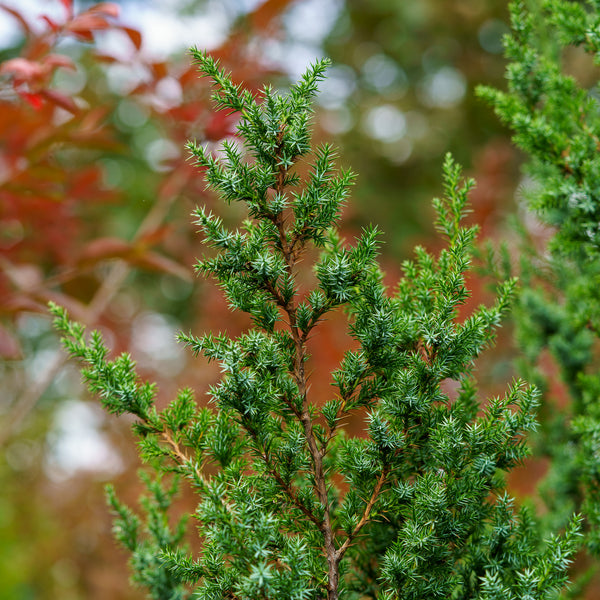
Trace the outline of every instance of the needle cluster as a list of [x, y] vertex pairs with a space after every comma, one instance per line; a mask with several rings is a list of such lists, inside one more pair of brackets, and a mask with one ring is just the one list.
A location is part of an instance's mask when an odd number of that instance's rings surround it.
[[[118, 538], [131, 553], [134, 580], [148, 589], [149, 597], [252, 600], [466, 599], [551, 598], [566, 582], [566, 570], [577, 547], [579, 520], [573, 517], [563, 536], [542, 541], [532, 512], [516, 508], [506, 492], [503, 474], [519, 464], [528, 453], [524, 436], [536, 427], [537, 391], [515, 380], [502, 397], [482, 399], [473, 376], [473, 363], [489, 345], [514, 292], [515, 279], [499, 285], [496, 302], [464, 314], [469, 292], [466, 283], [477, 229], [463, 224], [471, 181], [463, 181], [459, 167], [448, 156], [444, 165], [444, 198], [434, 201], [438, 229], [447, 246], [436, 256], [420, 246], [403, 266], [404, 274], [393, 290], [386, 287], [377, 261], [378, 233], [370, 227], [351, 245], [340, 238], [339, 222], [353, 176], [334, 167], [335, 152], [327, 144], [312, 151], [310, 135], [311, 106], [328, 63], [318, 60], [285, 95], [266, 86], [256, 97], [235, 84], [210, 56], [193, 49], [201, 73], [213, 82], [216, 107], [238, 115], [239, 143], [225, 142], [218, 156], [192, 142], [188, 147], [203, 171], [209, 187], [226, 202], [244, 204], [248, 216], [238, 229], [229, 229], [219, 216], [201, 208], [195, 216], [210, 252], [197, 263], [197, 271], [218, 281], [232, 309], [248, 312], [254, 326], [236, 338], [214, 333], [178, 336], [193, 353], [220, 364], [223, 378], [208, 391], [210, 403], [196, 402], [191, 390], [184, 390], [161, 412], [154, 406], [155, 386], [140, 381], [127, 354], [111, 360], [99, 334], [90, 337], [57, 306], [52, 308], [69, 352], [83, 362], [85, 379], [109, 412], [134, 414], [141, 455], [156, 475], [147, 479], [148, 493], [143, 520], [109, 493]], [[309, 338], [318, 338], [320, 323], [333, 311], [345, 309], [351, 347], [331, 376], [329, 397], [316, 397], [311, 391]], [[193, 556], [182, 542], [181, 525], [170, 526], [167, 516], [174, 489], [160, 482], [171, 473], [191, 486], [198, 497], [192, 517], [203, 549]], [[352, 418], [365, 424], [361, 436], [350, 435], [343, 426]], [[314, 274], [314, 287], [305, 290], [301, 273], [310, 268]]]

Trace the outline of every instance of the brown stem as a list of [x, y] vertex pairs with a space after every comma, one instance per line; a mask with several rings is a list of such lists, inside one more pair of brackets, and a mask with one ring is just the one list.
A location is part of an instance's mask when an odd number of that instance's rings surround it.
[[270, 468], [269, 470], [275, 479], [284, 490], [294, 505], [303, 512], [306, 517], [318, 527], [321, 528], [321, 523], [314, 513], [301, 502], [291, 485], [287, 484], [276, 470]]
[[[304, 513], [304, 515], [320, 529], [321, 527], [321, 523], [315, 514], [301, 502], [292, 486], [284, 480], [279, 472], [273, 464], [267, 452], [263, 450], [261, 455], [269, 471], [287, 495], [294, 505]], [[248, 430], [256, 441], [258, 440], [255, 432]]]
[[201, 469], [196, 463], [192, 463], [192, 459], [186, 454], [178, 443], [170, 434], [168, 430], [164, 430], [159, 432], [165, 442], [171, 447], [174, 457], [176, 463], [182, 466], [189, 465], [193, 470], [198, 482], [202, 484], [205, 488], [208, 485], [202, 473]]
[[338, 551], [341, 558], [369, 519], [371, 511], [381, 492], [381, 490], [387, 478], [389, 467], [385, 466], [382, 471], [371, 496], [366, 506], [362, 516], [359, 522], [351, 533], [344, 542]]
[[[303, 426], [313, 468], [314, 488], [316, 495], [324, 510], [323, 520], [316, 522], [324, 538], [324, 548], [328, 564], [328, 579], [327, 596], [328, 600], [338, 600], [339, 574], [339, 563], [341, 558], [335, 547], [335, 536], [332, 527], [326, 480], [323, 464], [323, 458], [324, 454], [318, 447], [314, 431], [307, 394], [307, 376], [304, 365], [306, 357], [306, 334], [301, 332], [297, 324], [296, 313], [296, 307], [292, 301], [280, 304], [287, 314], [290, 330], [295, 346], [295, 353], [293, 374], [302, 402], [302, 407], [300, 411], [293, 409]], [[286, 264], [288, 275], [292, 275], [296, 263], [303, 250], [303, 243], [299, 247], [291, 246], [288, 242], [283, 215], [281, 213], [273, 217], [273, 222], [279, 233], [279, 242]], [[277, 173], [276, 188], [277, 193], [283, 193], [287, 172], [287, 168], [280, 166]]]
[[168, 431], [164, 430], [161, 433], [164, 440], [170, 445], [173, 452], [176, 458], [176, 462], [181, 465], [185, 464], [190, 462], [190, 458], [186, 455], [179, 445], [173, 438]]

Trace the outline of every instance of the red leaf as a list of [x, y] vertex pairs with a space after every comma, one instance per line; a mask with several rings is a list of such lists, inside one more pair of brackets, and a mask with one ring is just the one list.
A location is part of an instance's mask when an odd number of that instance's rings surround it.
[[189, 85], [198, 81], [197, 71], [194, 67], [189, 69], [185, 69], [187, 70], [181, 74], [178, 79], [182, 87], [184, 88]]
[[43, 89], [39, 93], [39, 94], [54, 104], [74, 114], [78, 113], [78, 108], [73, 99], [58, 92], [54, 90]]
[[101, 169], [96, 165], [92, 165], [88, 167], [70, 175], [70, 180], [71, 186], [69, 190], [70, 196], [76, 198], [90, 196], [91, 191], [101, 182]]
[[87, 42], [93, 42], [94, 40], [92, 33], [90, 30], [84, 30], [80, 31], [71, 31], [71, 32], [74, 36], [80, 40]]
[[66, 25], [66, 30], [87, 40], [93, 39], [91, 31], [108, 29], [112, 26], [104, 17], [87, 12], [78, 16]]
[[151, 67], [153, 74], [156, 80], [162, 79], [167, 76], [168, 72], [168, 67], [166, 62], [154, 62], [156, 63], [151, 63], [150, 67]]
[[3, 312], [15, 314], [26, 312], [32, 312], [47, 313], [47, 303], [42, 303], [29, 297], [28, 295], [19, 293], [18, 294], [4, 295], [0, 302]]
[[223, 112], [219, 112], [212, 115], [205, 128], [205, 136], [208, 141], [217, 141], [233, 133], [234, 128], [233, 126], [236, 120], [236, 116], [227, 114]]
[[40, 61], [51, 51], [55, 43], [53, 36], [43, 35], [42, 36], [32, 37], [27, 49], [27, 56], [29, 60]]
[[49, 17], [46, 15], [41, 15], [40, 18], [46, 22], [52, 30], [53, 32], [57, 32], [59, 29], [59, 25]]
[[120, 60], [114, 57], [114, 56], [103, 54], [95, 54], [94, 57], [95, 60], [102, 63], [114, 63], [119, 61]]
[[100, 127], [102, 127], [104, 118], [105, 119], [109, 111], [104, 107], [99, 106], [89, 110], [80, 123], [79, 131], [84, 133], [96, 131]]
[[289, 4], [291, 4], [292, 0], [266, 0], [249, 15], [252, 22], [252, 29], [260, 31], [268, 29], [276, 19], [281, 18], [282, 14]]
[[72, 0], [60, 0], [64, 7], [68, 18], [71, 18], [73, 15], [73, 11]]
[[9, 73], [13, 74], [18, 81], [30, 81], [44, 75], [44, 69], [40, 64], [20, 57], [8, 60], [1, 65], [0, 70], [0, 74]]
[[22, 91], [18, 91], [19, 95], [25, 99], [35, 110], [39, 110], [43, 107], [43, 102], [42, 98], [39, 94], [35, 94]]
[[151, 90], [151, 86], [152, 82], [142, 82], [131, 90], [129, 91], [129, 95], [132, 96], [145, 93]]
[[99, 238], [89, 242], [81, 254], [79, 261], [81, 263], [97, 262], [109, 258], [124, 258], [131, 254], [132, 250], [132, 246], [127, 242], [118, 238]]
[[85, 12], [88, 14], [91, 13], [99, 13], [114, 18], [118, 18], [120, 13], [120, 9], [118, 5], [114, 3], [110, 2], [102, 2], [93, 6]]
[[164, 240], [167, 235], [173, 230], [173, 225], [163, 225], [144, 233], [139, 239], [137, 243], [141, 243], [145, 245], [153, 245], [158, 243]]
[[142, 37], [141, 33], [137, 30], [132, 28], [126, 27], [121, 28], [128, 36], [134, 45], [137, 50], [140, 50], [142, 43]]
[[54, 54], [49, 54], [43, 61], [45, 65], [52, 67], [63, 67], [75, 71], [76, 67], [73, 61], [68, 57], [64, 55]]
[[163, 180], [159, 188], [158, 197], [166, 199], [173, 198], [181, 194], [183, 189], [188, 182], [190, 177], [189, 168], [189, 163], [185, 163], [173, 171], [167, 176]]

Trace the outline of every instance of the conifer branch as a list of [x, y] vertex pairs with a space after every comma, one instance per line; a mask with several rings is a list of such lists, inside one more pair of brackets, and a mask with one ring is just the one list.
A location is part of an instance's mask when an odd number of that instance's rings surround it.
[[358, 535], [362, 529], [368, 522], [373, 508], [381, 493], [389, 474], [389, 465], [385, 465], [376, 483], [371, 496], [366, 505], [364, 511], [360, 520], [341, 546], [338, 551], [338, 554], [341, 560], [353, 541]]
[[171, 447], [173, 459], [176, 463], [183, 467], [191, 468], [195, 477], [195, 482], [201, 482], [206, 486], [206, 481], [202, 473], [202, 469], [197, 466], [194, 460], [189, 457], [182, 449], [180, 445], [175, 441], [168, 430], [164, 429], [161, 433], [161, 436], [167, 443]]
[[[311, 152], [309, 127], [311, 104], [328, 61], [318, 61], [285, 96], [267, 88], [255, 95], [243, 90], [207, 54], [192, 51], [203, 74], [212, 79], [217, 107], [239, 113], [238, 131], [244, 151], [226, 142], [221, 158], [190, 142], [210, 186], [226, 202], [245, 202], [249, 213], [241, 231], [229, 231], [219, 218], [199, 208], [198, 223], [217, 256], [200, 260], [197, 271], [217, 278], [232, 308], [248, 312], [256, 326], [232, 340], [226, 335], [179, 335], [192, 352], [220, 362], [223, 378], [209, 390], [214, 406], [200, 409], [186, 389], [161, 413], [154, 406], [155, 386], [140, 381], [127, 354], [110, 361], [98, 333], [86, 341], [82, 327], [72, 323], [56, 307], [57, 323], [71, 352], [86, 364], [85, 377], [91, 390], [101, 395], [107, 411], [134, 414], [142, 452], [158, 476], [145, 480], [152, 497], [144, 501], [148, 526], [143, 540], [138, 518], [112, 496], [122, 543], [133, 553], [135, 575], [155, 598], [183, 598], [183, 585], [193, 582], [198, 600], [256, 598], [339, 600], [355, 597], [405, 598], [522, 597], [549, 597], [566, 582], [566, 570], [578, 544], [579, 520], [574, 518], [564, 534], [544, 543], [528, 511], [517, 512], [506, 494], [500, 471], [511, 469], [528, 455], [523, 436], [535, 428], [536, 391], [517, 382], [502, 399], [480, 399], [472, 377], [472, 365], [492, 340], [515, 287], [514, 279], [499, 286], [496, 303], [459, 320], [459, 309], [470, 295], [465, 283], [477, 229], [463, 226], [471, 181], [463, 182], [460, 169], [449, 156], [444, 163], [444, 199], [434, 201], [438, 227], [448, 246], [436, 256], [418, 247], [393, 294], [385, 286], [377, 261], [378, 231], [367, 227], [353, 246], [341, 241], [336, 228], [352, 177], [348, 171], [335, 176], [331, 148], [318, 149], [311, 173], [304, 182], [292, 169], [299, 158]], [[325, 313], [340, 306], [349, 309], [349, 332], [360, 348], [347, 352], [332, 376], [337, 395], [322, 406], [309, 396], [308, 340]], [[197, 561], [179, 547], [183, 529], [170, 530], [166, 513], [176, 488], [163, 489], [159, 478], [164, 471], [188, 472], [199, 497], [195, 512], [203, 545]], [[317, 283], [302, 302], [296, 287], [300, 259], [309, 245], [323, 250], [314, 267]], [[367, 429], [361, 437], [344, 433], [342, 420], [356, 409], [366, 410]], [[452, 400], [442, 390], [444, 380], [456, 381], [460, 386]], [[211, 475], [203, 472], [200, 459], [212, 461]], [[286, 195], [291, 184], [299, 191]]]

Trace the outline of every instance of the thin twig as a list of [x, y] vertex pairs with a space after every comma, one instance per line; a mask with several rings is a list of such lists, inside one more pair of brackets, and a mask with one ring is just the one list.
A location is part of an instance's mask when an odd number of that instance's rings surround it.
[[371, 511], [381, 492], [381, 490], [387, 478], [389, 467], [385, 466], [382, 471], [371, 496], [366, 506], [362, 516], [359, 522], [352, 531], [339, 549], [338, 553], [341, 560], [344, 554], [350, 546], [352, 542], [360, 532], [369, 519]]
[[[34, 408], [43, 394], [67, 362], [68, 358], [65, 354], [61, 354], [52, 364], [41, 379], [32, 386], [29, 382], [26, 389], [15, 402], [6, 418], [0, 433], [0, 447], [4, 446], [10, 439], [20, 431], [23, 423], [26, 418]], [[114, 263], [85, 310], [85, 314], [83, 319], [88, 327], [96, 324], [122, 285], [130, 271], [129, 265], [123, 259]], [[138, 228], [133, 238], [134, 242], [139, 240], [147, 233], [158, 227], [167, 214], [171, 204], [177, 195], [169, 185], [170, 195], [161, 197], [156, 201]], [[171, 178], [176, 182], [177, 188], [181, 189], [187, 180], [185, 173], [176, 171], [171, 174]]]
[[168, 443], [172, 450], [175, 462], [182, 466], [190, 465], [193, 469], [195, 475], [200, 483], [206, 488], [208, 484], [202, 473], [201, 469], [196, 462], [183, 451], [177, 441], [176, 442], [167, 430], [163, 430], [161, 433], [163, 439]]
[[0, 434], [0, 447], [2, 447], [15, 435], [20, 431], [21, 425], [26, 417], [33, 409], [44, 392], [62, 370], [68, 358], [66, 354], [57, 352], [51, 364], [44, 372], [41, 378], [34, 383], [29, 383], [26, 389], [19, 398], [13, 405], [8, 415], [5, 419]]

